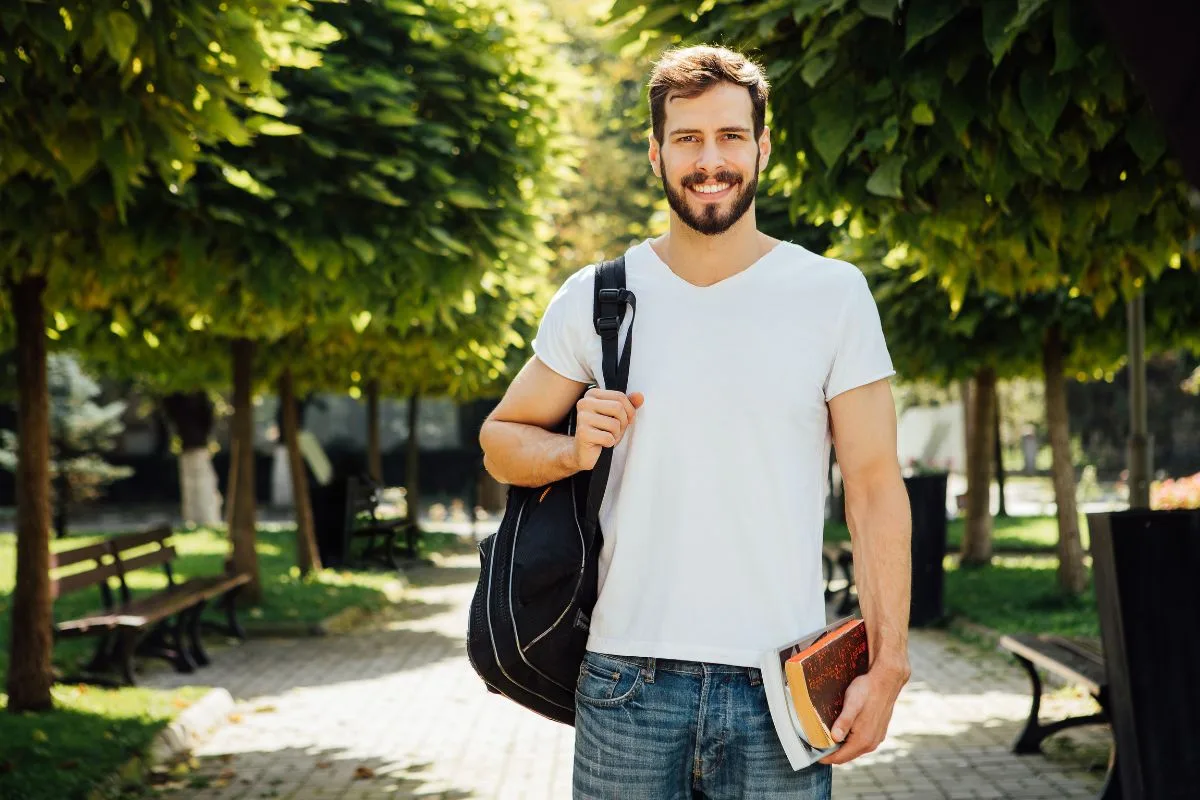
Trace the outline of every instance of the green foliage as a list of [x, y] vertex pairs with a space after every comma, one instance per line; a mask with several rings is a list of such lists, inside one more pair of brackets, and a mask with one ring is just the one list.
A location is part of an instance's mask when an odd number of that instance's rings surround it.
[[[388, 382], [412, 386], [420, 368], [458, 392], [496, 370], [490, 352], [517, 338], [509, 324], [526, 314], [535, 290], [526, 284], [546, 270], [548, 233], [542, 220], [560, 154], [558, 65], [533, 5], [512, 13], [493, 3], [430, 2], [425, 5], [317, 2], [312, 16], [336, 37], [323, 49], [319, 68], [281, 70], [277, 79], [286, 92], [280, 118], [296, 135], [261, 137], [251, 147], [219, 149], [183, 193], [163, 196], [160, 210], [142, 223], [168, 264], [170, 313], [152, 315], [165, 332], [179, 333], [179, 319], [208, 336], [246, 336], [277, 344], [263, 363], [266, 381], [290, 364], [309, 388], [343, 388], [351, 369], [370, 376], [373, 361], [412, 377]], [[488, 352], [460, 360], [454, 354], [471, 345]]]
[[569, 103], [564, 110], [573, 162], [560, 180], [561, 194], [553, 207], [555, 235], [551, 245], [556, 260], [551, 281], [555, 286], [582, 266], [617, 256], [632, 244], [649, 236], [654, 215], [665, 214], [665, 198], [647, 160], [649, 113], [645, 87], [651, 66], [648, 59], [616, 52], [611, 43], [624, 31], [621, 25], [602, 25], [596, 5], [586, 0], [556, 0], [549, 6], [564, 30], [562, 48], [578, 76], [571, 95], [588, 101]]
[[122, 226], [135, 190], [149, 181], [179, 187], [188, 181], [202, 148], [228, 141], [243, 143], [250, 139], [253, 116], [241, 113], [251, 99], [272, 93], [268, 64], [277, 59], [272, 39], [297, 12], [284, 0], [227, 0], [218, 7], [198, 0], [129, 3], [106, 0], [95, 2], [44, 3], [26, 1], [7, 5], [0, 15], [0, 71], [5, 89], [0, 95], [0, 199], [6, 212], [0, 220], [0, 239], [4, 244], [0, 276], [15, 278], [27, 274], [48, 274], [52, 308], [72, 303], [88, 307], [103, 305], [113, 290], [126, 284], [130, 266], [144, 253], [144, 242]]
[[[64, 509], [69, 502], [95, 499], [101, 495], [103, 486], [131, 475], [132, 469], [108, 464], [103, 457], [104, 452], [113, 449], [124, 428], [122, 418], [127, 404], [118, 400], [100, 407], [93, 399], [101, 393], [99, 385], [82, 370], [75, 359], [66, 354], [50, 354], [47, 367], [50, 402], [50, 473], [57, 491], [66, 493], [67, 497], [57, 497], [56, 502]], [[18, 437], [11, 431], [0, 431], [0, 467], [16, 472]]]
[[[902, 26], [894, 25], [883, 3], [850, 3], [845, 0], [767, 0], [752, 5], [724, 2], [658, 4], [632, 28], [651, 48], [678, 42], [719, 41], [752, 53], [766, 65], [773, 82], [771, 125], [775, 134], [776, 168], [791, 189], [797, 210], [817, 224], [840, 217], [852, 238], [879, 233], [894, 245], [907, 244], [910, 257], [928, 270], [945, 276], [955, 310], [973, 283], [1004, 294], [1076, 288], [1103, 312], [1120, 294], [1131, 295], [1173, 263], [1197, 261], [1184, 247], [1197, 230], [1178, 163], [1165, 157], [1161, 131], [1088, 5], [1080, 0], [956, 2], [949, 0], [906, 4]], [[617, 2], [612, 13], [619, 17], [646, 7], [640, 2]]]

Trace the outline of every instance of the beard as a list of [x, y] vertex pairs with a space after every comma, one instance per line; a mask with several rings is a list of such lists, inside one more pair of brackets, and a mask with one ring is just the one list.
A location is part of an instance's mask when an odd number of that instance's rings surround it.
[[[659, 161], [663, 187], [670, 207], [686, 225], [702, 235], [711, 236], [724, 233], [744, 216], [754, 201], [758, 183], [758, 169], [761, 155], [756, 155], [755, 166], [749, 183], [744, 183], [740, 175], [730, 170], [723, 169], [711, 176], [700, 173], [692, 173], [680, 179], [681, 189], [677, 190], [669, 184], [666, 177], [667, 173], [660, 153]], [[694, 185], [703, 183], [710, 177], [718, 183], [724, 182], [740, 188], [734, 196], [728, 210], [722, 214], [721, 203], [706, 203], [699, 212], [693, 210], [686, 195], [688, 188]]]

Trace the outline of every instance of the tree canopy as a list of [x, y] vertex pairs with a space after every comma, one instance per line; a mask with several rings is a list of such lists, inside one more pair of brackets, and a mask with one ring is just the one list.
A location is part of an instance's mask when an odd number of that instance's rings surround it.
[[933, 0], [901, 6], [889, 0], [768, 0], [752, 5], [712, 0], [649, 5], [639, 0], [617, 0], [612, 15], [637, 19], [630, 31], [649, 48], [680, 42], [720, 41], [760, 58], [773, 82], [771, 123], [780, 171], [799, 211], [816, 222], [831, 221], [854, 237], [880, 232], [928, 271], [944, 276], [956, 308], [972, 283], [1007, 294], [1067, 287], [1105, 308], [1122, 292], [1130, 295], [1169, 268], [1198, 260], [1186, 245], [1198, 229], [1178, 162], [1166, 156], [1165, 142], [1151, 108], [1131, 80], [1087, 3], [1076, 0]]

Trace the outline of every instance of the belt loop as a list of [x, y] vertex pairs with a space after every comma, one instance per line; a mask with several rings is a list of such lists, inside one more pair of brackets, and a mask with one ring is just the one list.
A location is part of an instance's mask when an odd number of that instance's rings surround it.
[[646, 664], [643, 668], [642, 672], [645, 683], [654, 683], [656, 668], [656, 659], [652, 657], [647, 659]]

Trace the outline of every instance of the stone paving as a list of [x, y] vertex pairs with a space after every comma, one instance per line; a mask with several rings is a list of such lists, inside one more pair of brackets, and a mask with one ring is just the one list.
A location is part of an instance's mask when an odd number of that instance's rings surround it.
[[[411, 597], [366, 630], [318, 639], [254, 640], [234, 647], [214, 649], [214, 664], [191, 676], [154, 671], [143, 679], [149, 685], [203, 684], [226, 687], [239, 702], [229, 721], [196, 751], [196, 769], [182, 781], [160, 788], [161, 796], [186, 800], [429, 798], [557, 799], [570, 797], [573, 730], [542, 719], [483, 689], [465, 658], [466, 611], [477, 572], [473, 556], [457, 556], [412, 574]], [[1029, 708], [1028, 681], [1012, 662], [936, 632], [913, 632], [911, 652], [914, 676], [900, 697], [887, 742], [876, 752], [835, 770], [834, 798], [1083, 798], [1096, 796], [1102, 776], [1038, 756], [1014, 757], [1007, 748]], [[1058, 697], [1042, 709], [1048, 717], [1089, 700]], [[1106, 729], [1092, 729], [1104, 740]]]

